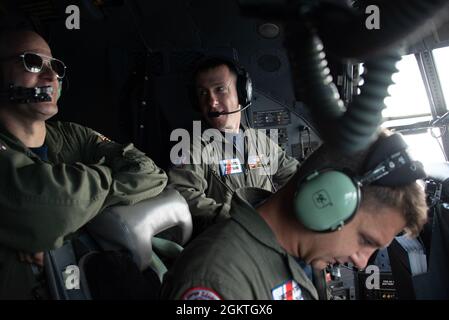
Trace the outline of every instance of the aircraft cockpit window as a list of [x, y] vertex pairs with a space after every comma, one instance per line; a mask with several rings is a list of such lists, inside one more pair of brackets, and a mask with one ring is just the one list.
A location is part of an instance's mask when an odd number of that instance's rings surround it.
[[393, 75], [394, 85], [390, 86], [388, 91], [390, 96], [385, 99], [386, 109], [384, 109], [382, 114], [385, 121], [398, 120], [404, 120], [405, 117], [409, 118], [414, 117], [431, 117], [430, 106], [422, 79], [417, 61], [413, 54], [404, 56], [402, 58], [397, 64], [397, 68], [399, 72]]
[[[425, 163], [434, 162], [445, 162], [445, 157], [442, 148], [441, 140], [441, 136], [432, 136], [431, 132], [425, 132], [423, 133], [417, 133], [409, 135], [404, 135], [404, 139], [409, 146], [409, 150], [413, 157]], [[439, 129], [433, 129], [434, 132], [439, 131]]]
[[[383, 111], [383, 122], [382, 126], [394, 129], [401, 132], [409, 145], [410, 151], [414, 157], [424, 163], [445, 161], [445, 155], [441, 138], [445, 133], [446, 127], [439, 127], [431, 128], [428, 124], [432, 122], [433, 118], [433, 114], [429, 98], [420, 68], [420, 57], [413, 54], [402, 56], [402, 60], [398, 62], [397, 67], [399, 72], [393, 75], [394, 84], [390, 86], [389, 91], [390, 96], [385, 99], [386, 108]], [[445, 69], [438, 67], [438, 70], [448, 70], [447, 65]], [[447, 87], [449, 87], [449, 79], [446, 80]]]
[[447, 105], [449, 102], [449, 47], [445, 47], [433, 50], [433, 55], [438, 73], [439, 78], [444, 95], [445, 100]]

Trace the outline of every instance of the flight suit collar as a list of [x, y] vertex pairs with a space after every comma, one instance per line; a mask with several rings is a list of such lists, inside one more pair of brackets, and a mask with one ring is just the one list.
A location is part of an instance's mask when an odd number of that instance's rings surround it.
[[28, 153], [32, 154], [30, 150], [15, 136], [8, 131], [1, 123], [0, 126], [0, 134], [3, 141], [11, 148], [21, 152]]
[[[29, 156], [35, 156], [28, 147], [24, 145], [21, 141], [7, 130], [4, 126], [0, 124], [0, 133], [4, 142], [8, 144], [10, 147], [22, 152], [24, 152]], [[46, 135], [45, 139], [44, 144], [48, 146], [52, 153], [57, 154], [61, 151], [63, 143], [62, 139], [58, 136], [56, 130], [55, 131], [50, 123], [46, 123]]]
[[255, 209], [259, 205], [272, 194], [270, 191], [252, 187], [244, 187], [236, 190], [233, 196], [230, 213], [232, 218], [240, 224], [251, 234], [265, 245], [273, 249], [281, 254], [285, 254], [285, 250], [281, 248], [276, 240], [275, 236], [271, 229]]
[[289, 267], [292, 273], [293, 278], [296, 279], [301, 279], [301, 284], [309, 293], [315, 300], [318, 300], [318, 293], [315, 287], [312, 282], [308, 277], [301, 267], [298, 267], [299, 263], [295, 259], [295, 258], [287, 254]]
[[273, 193], [266, 190], [252, 187], [247, 187], [243, 188], [237, 189], [233, 196], [230, 212], [231, 218], [237, 222], [243, 227], [255, 238], [261, 242], [266, 246], [274, 250], [287, 258], [289, 269], [291, 270], [293, 278], [299, 280], [304, 289], [306, 289], [313, 298], [318, 300], [318, 295], [316, 289], [311, 281], [307, 276], [293, 256], [289, 255], [279, 244], [272, 230], [256, 210], [255, 208], [265, 201]]
[[53, 129], [53, 127], [52, 123], [47, 122], [46, 125], [47, 130], [46, 134], [45, 143], [53, 153], [57, 154], [62, 150], [63, 144], [63, 139], [59, 136], [57, 131]]
[[[202, 120], [201, 121], [201, 127], [203, 128], [202, 131], [203, 132], [208, 129], [214, 129], [219, 130], [209, 125], [206, 121]], [[253, 129], [241, 123], [239, 129], [239, 133], [243, 134], [246, 130], [253, 130]], [[212, 141], [204, 140], [202, 141], [206, 144], [212, 143], [210, 142]], [[218, 131], [222, 134], [223, 138], [225, 137], [225, 133], [222, 131]], [[232, 141], [228, 141], [224, 140], [228, 143], [232, 143]], [[237, 135], [236, 133], [232, 133], [232, 135]]]

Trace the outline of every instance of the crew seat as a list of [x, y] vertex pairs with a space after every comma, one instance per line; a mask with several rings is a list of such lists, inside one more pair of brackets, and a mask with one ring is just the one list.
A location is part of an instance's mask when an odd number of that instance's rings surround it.
[[[174, 189], [168, 188], [155, 198], [142, 201], [132, 206], [115, 206], [107, 208], [88, 223], [81, 234], [74, 239], [66, 242], [63, 247], [47, 252], [45, 256], [46, 276], [52, 298], [60, 300], [85, 299], [157, 299], [163, 275], [182, 250], [182, 246], [188, 241], [192, 233], [192, 218], [185, 199]], [[175, 236], [179, 243], [157, 236], [168, 229]]]

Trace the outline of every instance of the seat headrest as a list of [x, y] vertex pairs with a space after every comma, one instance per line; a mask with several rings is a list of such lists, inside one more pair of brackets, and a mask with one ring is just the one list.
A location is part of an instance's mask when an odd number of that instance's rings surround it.
[[189, 239], [192, 233], [192, 218], [186, 201], [175, 189], [166, 189], [161, 194], [154, 198], [145, 200], [131, 206], [115, 206], [107, 208], [88, 223], [87, 228], [92, 237], [101, 245], [104, 250], [115, 250], [124, 248], [130, 251], [141, 271], [150, 266], [152, 254], [152, 240], [153, 236], [165, 230], [175, 226], [181, 227], [182, 235], [182, 244], [185, 244]]

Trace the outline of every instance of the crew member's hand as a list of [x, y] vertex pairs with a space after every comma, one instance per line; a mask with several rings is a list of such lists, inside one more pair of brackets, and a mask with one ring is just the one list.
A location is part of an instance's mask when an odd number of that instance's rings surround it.
[[31, 264], [35, 264], [41, 267], [45, 266], [44, 265], [44, 252], [32, 253], [25, 253], [19, 252], [19, 260], [22, 262], [30, 263]]

